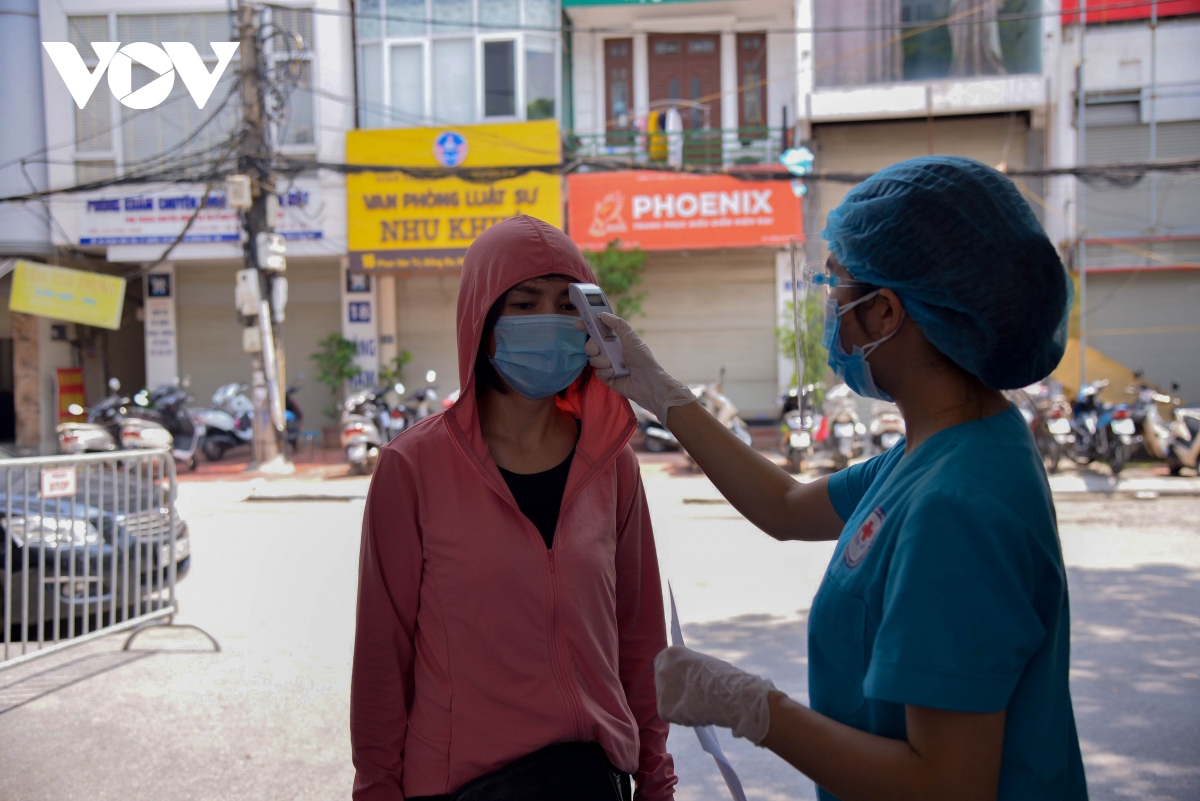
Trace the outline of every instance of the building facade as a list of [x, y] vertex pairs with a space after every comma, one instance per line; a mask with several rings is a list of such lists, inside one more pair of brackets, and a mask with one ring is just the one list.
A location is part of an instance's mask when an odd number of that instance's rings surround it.
[[[1189, 45], [1200, 24], [1200, 3], [1173, 0], [1153, 26], [1151, 5], [1092, 12], [1083, 28], [1070, 9], [1033, 0], [1003, 6], [920, 0], [418, 0], [321, 0], [265, 8], [265, 21], [296, 37], [271, 37], [269, 61], [293, 77], [272, 124], [277, 150], [297, 168], [278, 180], [270, 214], [288, 242], [288, 299], [283, 338], [288, 375], [311, 374], [310, 353], [333, 331], [357, 341], [366, 384], [407, 350], [406, 382], [417, 386], [432, 368], [443, 396], [456, 385], [455, 310], [461, 253], [486, 222], [526, 210], [564, 227], [581, 247], [598, 250], [614, 239], [645, 250], [643, 314], [632, 321], [670, 370], [689, 383], [713, 381], [724, 370], [727, 391], [748, 419], [769, 416], [793, 369], [779, 354], [776, 331], [790, 297], [792, 264], [824, 257], [823, 222], [853, 184], [820, 178], [821, 174], [865, 175], [901, 159], [931, 153], [966, 155], [1010, 172], [1076, 165], [1195, 158], [1200, 140], [1200, 64]], [[242, 262], [237, 214], [225, 206], [221, 186], [166, 182], [105, 187], [0, 210], [0, 253], [129, 276], [123, 326], [107, 331], [0, 313], [0, 439], [24, 419], [27, 443], [53, 449], [55, 368], [82, 367], [89, 403], [103, 397], [109, 376], [132, 388], [189, 375], [199, 403], [222, 384], [251, 377], [231, 289]], [[98, 64], [91, 42], [192, 42], [210, 71], [218, 59], [208, 43], [237, 39], [233, 14], [225, 2], [182, 0], [165, 8], [148, 0], [27, 0], [31, 9], [4, 28], [3, 64], [38, 81], [6, 83], [3, 99], [35, 110], [33, 126], [5, 120], [3, 184], [6, 194], [168, 171], [197, 172], [227, 151], [240, 116], [235, 56], [201, 110], [178, 80], [162, 105], [143, 110], [122, 103], [103, 82], [80, 109], [44, 51], [29, 47], [31, 36], [74, 43], [89, 70]], [[1072, 269], [1086, 268], [1084, 333], [1095, 362], [1144, 370], [1153, 382], [1195, 401], [1200, 369], [1178, 355], [1195, 350], [1200, 236], [1191, 177], [1157, 172], [1130, 182], [1020, 176], [1015, 179]], [[404, 169], [533, 166], [541, 188], [477, 184], [470, 214], [403, 204], [403, 196], [427, 193]], [[314, 164], [379, 164], [397, 187], [395, 213], [382, 207], [389, 195]], [[778, 164], [780, 153], [801, 144], [813, 151], [818, 175], [795, 184]], [[304, 428], [320, 428], [328, 390], [306, 379], [299, 402], [311, 415]], [[416, 221], [436, 218], [454, 241], [404, 242]], [[347, 149], [347, 133], [367, 142], [378, 133], [376, 148]], [[143, 65], [132, 65], [135, 88], [154, 78]], [[692, 170], [733, 170], [737, 177], [684, 175]], [[576, 167], [568, 179], [557, 178], [561, 163]], [[161, 257], [191, 219], [182, 241]]]
[[[644, 4], [566, 0], [564, 10], [571, 24], [571, 156], [635, 168], [624, 173], [606, 173], [625, 201], [624, 218], [595, 222], [601, 237], [588, 232], [599, 213], [586, 176], [568, 184], [569, 234], [585, 248], [596, 248], [613, 239], [648, 251], [643, 273], [643, 315], [631, 321], [670, 371], [688, 384], [714, 382], [724, 371], [726, 391], [748, 420], [773, 416], [777, 395], [791, 378], [792, 368], [778, 357], [776, 333], [784, 300], [790, 299], [790, 240], [803, 238], [798, 203], [789, 181], [774, 180], [780, 153], [792, 144], [798, 112], [796, 72], [796, 10], [791, 0], [725, 0]], [[636, 169], [692, 166], [764, 171], [763, 180], [714, 179], [714, 185], [694, 186], [686, 175], [664, 180]], [[733, 197], [740, 191], [760, 193], [762, 209], [735, 208]], [[706, 196], [713, 205], [709, 211], [701, 206]], [[747, 235], [747, 225], [762, 235]]]
[[[1087, 347], [1086, 380], [1110, 379], [1109, 399], [1128, 400], [1123, 392], [1132, 371], [1139, 371], [1165, 392], [1178, 382], [1177, 394], [1186, 403], [1200, 402], [1200, 361], [1191, 356], [1200, 346], [1200, 316], [1196, 311], [1200, 293], [1200, 191], [1193, 173], [1155, 172], [1132, 178], [1071, 180], [1062, 200], [1079, 224], [1071, 257], [1081, 279], [1081, 305], [1087, 310], [1078, 327]], [[1086, 25], [1080, 25], [1079, 14], [1064, 13], [1064, 53], [1059, 65], [1060, 103], [1074, 105], [1060, 117], [1056, 134], [1066, 152], [1062, 162], [1104, 165], [1200, 159], [1200, 53], [1193, 44], [1200, 33], [1200, 2], [1176, 2], [1132, 6], [1089, 12]], [[1077, 385], [1083, 376], [1076, 350], [1063, 383]], [[1079, 104], [1080, 82], [1084, 103]]]
[[[233, 302], [236, 271], [242, 268], [241, 221], [226, 203], [223, 181], [207, 184], [166, 182], [121, 185], [52, 197], [55, 245], [104, 262], [93, 268], [128, 277], [124, 319], [118, 331], [68, 326], [68, 360], [83, 368], [88, 403], [104, 397], [106, 379], [116, 376], [128, 392], [190, 376], [192, 392], [201, 405], [225, 382], [250, 382], [251, 364]], [[239, 56], [235, 54], [201, 110], [179, 79], [161, 104], [144, 110], [121, 102], [103, 81], [80, 109], [43, 50], [45, 124], [49, 136], [49, 184], [56, 188], [158, 172], [196, 174], [238, 152], [231, 135], [240, 123]], [[276, 76], [287, 74], [287, 93], [267, 99], [273, 106], [271, 134], [276, 151], [295, 161], [342, 162], [345, 132], [354, 126], [355, 107], [349, 2], [326, 0], [289, 9], [285, 4], [264, 10], [264, 22], [279, 34], [266, 39], [272, 85], [282, 85]], [[339, 283], [345, 248], [344, 180], [337, 172], [302, 167], [278, 178], [270, 205], [273, 225], [287, 238], [288, 301], [281, 334], [287, 375], [291, 381], [314, 370], [308, 358], [321, 338], [340, 329]], [[235, 13], [225, 2], [182, 0], [167, 7], [147, 0], [40, 2], [40, 40], [73, 43], [90, 71], [99, 63], [91, 42], [191, 42], [210, 73], [218, 63], [210, 42], [237, 41]], [[327, 391], [313, 381], [300, 378], [299, 405], [313, 415], [304, 427], [319, 427], [319, 410], [327, 401]], [[134, 62], [131, 79], [135, 91], [154, 76], [147, 67]], [[187, 233], [164, 260], [163, 252], [185, 229]]]
[[[458, 372], [455, 320], [461, 258], [470, 242], [493, 222], [523, 211], [562, 226], [559, 126], [563, 117], [564, 54], [559, 0], [372, 0], [357, 3], [356, 60], [358, 95], [358, 148], [348, 160], [388, 168], [432, 169], [556, 165], [551, 172], [529, 172], [523, 179], [468, 183], [454, 178], [424, 180], [393, 171], [352, 178], [348, 190], [350, 253], [343, 282], [343, 332], [359, 343], [360, 383], [368, 384], [404, 351], [411, 356], [403, 377], [409, 390], [424, 386], [429, 370], [436, 372], [434, 383], [443, 397], [457, 388]], [[430, 195], [429, 203], [413, 199]]]

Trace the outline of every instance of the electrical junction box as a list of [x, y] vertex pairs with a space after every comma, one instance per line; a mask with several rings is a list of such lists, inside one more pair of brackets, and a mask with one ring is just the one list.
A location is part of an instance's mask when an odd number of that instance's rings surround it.
[[256, 252], [257, 262], [260, 269], [284, 272], [286, 268], [286, 242], [282, 235], [275, 233], [258, 233], [256, 237]]
[[257, 326], [243, 328], [243, 348], [244, 352], [252, 354], [262, 352], [261, 332]]
[[253, 203], [251, 184], [249, 176], [237, 174], [226, 177], [226, 198], [228, 206], [237, 209], [250, 209]]
[[262, 298], [258, 271], [253, 269], [243, 269], [238, 271], [235, 288], [235, 305], [238, 313], [244, 317], [253, 317], [259, 313], [259, 308]]

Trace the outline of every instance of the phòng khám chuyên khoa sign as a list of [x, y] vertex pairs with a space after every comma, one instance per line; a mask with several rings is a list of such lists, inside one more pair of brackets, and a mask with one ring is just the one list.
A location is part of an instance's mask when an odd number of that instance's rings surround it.
[[[557, 123], [546, 121], [435, 128], [411, 128], [392, 130], [360, 130], [347, 132], [347, 162], [354, 164], [446, 172], [436, 177], [417, 177], [398, 171], [373, 171], [347, 175], [347, 208], [350, 269], [371, 272], [436, 271], [459, 268], [470, 243], [494, 223], [525, 213], [562, 227], [561, 178], [556, 169], [561, 157]], [[481, 169], [497, 169], [496, 181], [467, 180], [452, 173], [456, 170]], [[518, 168], [515, 175], [507, 176], [503, 168]], [[551, 167], [550, 171], [527, 170], [539, 166]]]

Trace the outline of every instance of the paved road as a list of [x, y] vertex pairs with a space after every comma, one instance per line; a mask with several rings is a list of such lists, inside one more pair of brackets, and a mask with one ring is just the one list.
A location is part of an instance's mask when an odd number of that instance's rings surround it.
[[[180, 505], [192, 525], [195, 568], [180, 588], [181, 620], [202, 625], [220, 639], [225, 651], [213, 655], [202, 637], [185, 630], [145, 633], [128, 653], [115, 637], [0, 674], [0, 801], [184, 799], [329, 799], [348, 797], [347, 697], [354, 605], [354, 577], [363, 480], [251, 485], [218, 481], [182, 485]], [[1200, 498], [1163, 496], [1149, 501], [1075, 493], [1060, 495], [1059, 510], [1075, 615], [1073, 689], [1093, 799], [1197, 799], [1200, 793]], [[688, 642], [771, 676], [781, 688], [803, 699], [806, 691], [805, 616], [831, 550], [828, 544], [779, 544], [760, 534], [721, 501], [707, 480], [656, 462], [644, 470], [664, 570], [673, 582]], [[772, 756], [724, 734], [723, 740], [753, 799], [813, 799], [813, 785]], [[681, 777], [679, 799], [727, 798], [715, 769], [687, 730], [674, 730], [670, 741]]]

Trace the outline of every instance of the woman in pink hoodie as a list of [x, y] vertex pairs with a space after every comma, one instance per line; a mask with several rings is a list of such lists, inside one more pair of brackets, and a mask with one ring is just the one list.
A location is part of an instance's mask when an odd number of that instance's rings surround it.
[[381, 450], [364, 515], [351, 702], [351, 738], [356, 775], [353, 796], [360, 801], [396, 801], [433, 796], [486, 799], [494, 781], [546, 791], [554, 771], [590, 747], [605, 770], [608, 796], [572, 784], [559, 798], [622, 797], [633, 775], [640, 800], [670, 799], [676, 781], [666, 743], [668, 728], [657, 714], [652, 659], [666, 646], [661, 589], [651, 525], [636, 458], [627, 444], [636, 424], [628, 402], [592, 377], [566, 284], [596, 281], [577, 247], [559, 229], [522, 215], [494, 225], [471, 245], [464, 263], [456, 308], [461, 396], [452, 408], [419, 423]]

